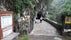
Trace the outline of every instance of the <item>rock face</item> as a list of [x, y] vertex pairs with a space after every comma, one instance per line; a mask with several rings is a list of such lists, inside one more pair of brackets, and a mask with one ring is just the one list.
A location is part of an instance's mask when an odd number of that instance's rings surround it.
[[20, 34], [24, 34], [22, 33], [27, 34], [29, 33], [31, 29], [29, 28], [31, 28], [30, 25], [30, 15], [29, 11], [25, 10], [27, 11], [24, 11], [23, 16], [21, 16], [18, 20], [19, 25], [19, 29], [17, 31], [21, 32], [20, 33]]
[[22, 35], [22, 33], [27, 34], [28, 33], [30, 29], [29, 30], [30, 24], [30, 16], [26, 16], [26, 18], [22, 17], [18, 20], [19, 24], [19, 31]]

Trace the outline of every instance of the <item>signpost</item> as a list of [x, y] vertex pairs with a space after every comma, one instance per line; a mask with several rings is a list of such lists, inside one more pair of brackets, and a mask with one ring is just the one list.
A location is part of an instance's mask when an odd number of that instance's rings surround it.
[[14, 27], [13, 22], [13, 12], [11, 11], [6, 12], [4, 11], [0, 11], [0, 39], [4, 38], [8, 36], [13, 33], [13, 25]]
[[71, 32], [71, 16], [67, 15], [69, 16], [65, 16], [64, 28], [64, 32]]

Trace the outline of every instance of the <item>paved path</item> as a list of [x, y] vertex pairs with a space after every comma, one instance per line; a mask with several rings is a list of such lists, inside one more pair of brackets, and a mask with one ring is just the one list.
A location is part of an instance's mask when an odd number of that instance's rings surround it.
[[29, 35], [29, 40], [63, 40], [57, 36], [59, 36], [56, 30], [53, 26], [48, 23], [44, 21], [43, 20], [41, 24], [38, 20], [36, 24], [35, 22], [34, 28], [30, 34], [29, 33], [30, 37]]

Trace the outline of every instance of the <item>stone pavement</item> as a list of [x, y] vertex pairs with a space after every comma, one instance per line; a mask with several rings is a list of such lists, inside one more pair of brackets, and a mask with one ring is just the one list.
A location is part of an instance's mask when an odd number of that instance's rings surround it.
[[34, 24], [34, 28], [31, 33], [30, 33], [28, 37], [29, 37], [29, 40], [62, 40], [62, 38], [60, 38], [58, 33], [54, 27], [48, 23], [44, 21], [43, 20], [41, 24], [38, 19], [36, 24], [35, 22]]

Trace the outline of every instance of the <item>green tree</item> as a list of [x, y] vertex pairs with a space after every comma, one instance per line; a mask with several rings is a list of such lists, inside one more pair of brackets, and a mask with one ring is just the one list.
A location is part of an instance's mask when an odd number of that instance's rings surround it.
[[11, 0], [13, 3], [14, 8], [13, 6], [14, 9], [13, 10], [15, 13], [15, 17], [16, 21], [18, 17], [17, 18], [18, 14], [21, 15], [26, 8], [29, 8], [30, 9], [32, 13], [30, 14], [34, 15], [34, 11], [35, 1], [33, 0]]
[[[71, 1], [69, 0], [53, 0], [50, 4], [49, 2], [48, 11], [49, 14], [48, 15], [49, 17], [48, 18], [55, 21], [59, 23], [62, 23], [61, 19], [61, 15], [71, 15]], [[49, 16], [50, 15], [52, 16]]]

